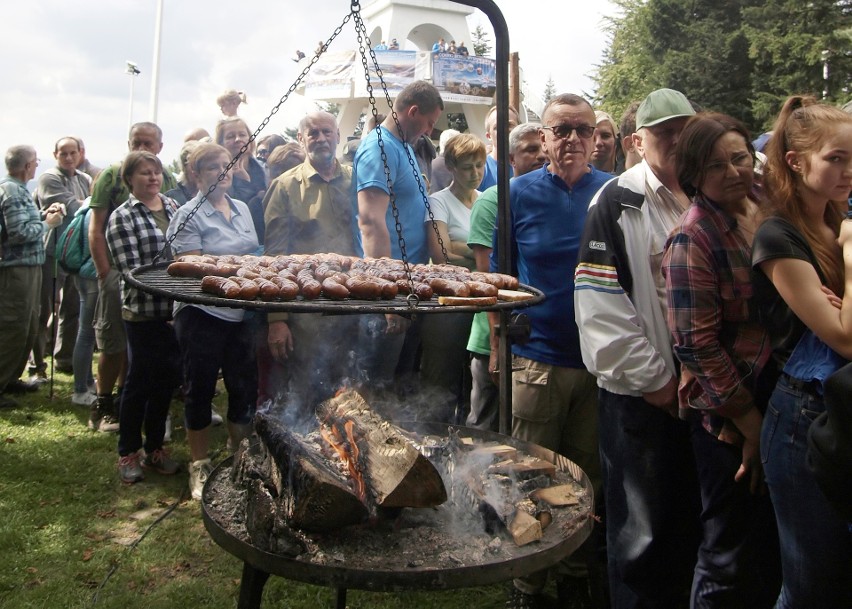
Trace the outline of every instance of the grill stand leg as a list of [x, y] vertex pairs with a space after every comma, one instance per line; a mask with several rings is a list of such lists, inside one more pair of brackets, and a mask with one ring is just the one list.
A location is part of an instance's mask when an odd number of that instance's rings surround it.
[[260, 609], [260, 605], [263, 589], [270, 575], [269, 573], [254, 568], [248, 562], [244, 562], [242, 574], [240, 590], [237, 609]]
[[336, 609], [346, 609], [346, 603], [347, 589], [343, 587], [337, 587], [336, 590]]

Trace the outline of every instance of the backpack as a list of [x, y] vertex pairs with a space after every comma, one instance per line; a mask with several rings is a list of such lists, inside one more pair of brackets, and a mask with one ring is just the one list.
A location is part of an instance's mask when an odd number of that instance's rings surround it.
[[91, 258], [86, 236], [86, 216], [89, 211], [89, 206], [80, 208], [68, 226], [59, 236], [56, 241], [55, 257], [60, 267], [68, 273], [78, 273], [83, 265]]

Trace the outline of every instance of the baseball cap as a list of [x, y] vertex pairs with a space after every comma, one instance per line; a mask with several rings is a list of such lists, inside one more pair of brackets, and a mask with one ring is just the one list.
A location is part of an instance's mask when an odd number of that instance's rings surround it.
[[655, 125], [674, 118], [694, 115], [695, 112], [687, 98], [679, 91], [664, 88], [653, 91], [643, 100], [636, 112], [636, 129]]

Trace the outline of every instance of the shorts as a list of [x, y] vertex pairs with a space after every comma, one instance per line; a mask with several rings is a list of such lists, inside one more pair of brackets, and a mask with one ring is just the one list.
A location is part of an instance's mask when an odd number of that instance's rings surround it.
[[95, 331], [98, 349], [103, 353], [110, 354], [124, 352], [127, 345], [127, 341], [121, 309], [122, 309], [120, 282], [120, 274], [116, 269], [111, 269], [106, 277], [98, 280], [98, 296], [96, 304], [93, 323]]

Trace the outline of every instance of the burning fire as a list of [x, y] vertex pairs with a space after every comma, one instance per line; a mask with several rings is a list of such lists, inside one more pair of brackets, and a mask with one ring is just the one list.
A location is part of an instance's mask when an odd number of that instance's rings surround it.
[[353, 420], [347, 420], [343, 426], [346, 435], [341, 433], [337, 423], [327, 423], [321, 426], [320, 431], [322, 437], [335, 451], [346, 466], [349, 474], [355, 485], [356, 494], [361, 501], [366, 501], [366, 485], [363, 474], [360, 470], [359, 463], [360, 452], [355, 437]]

